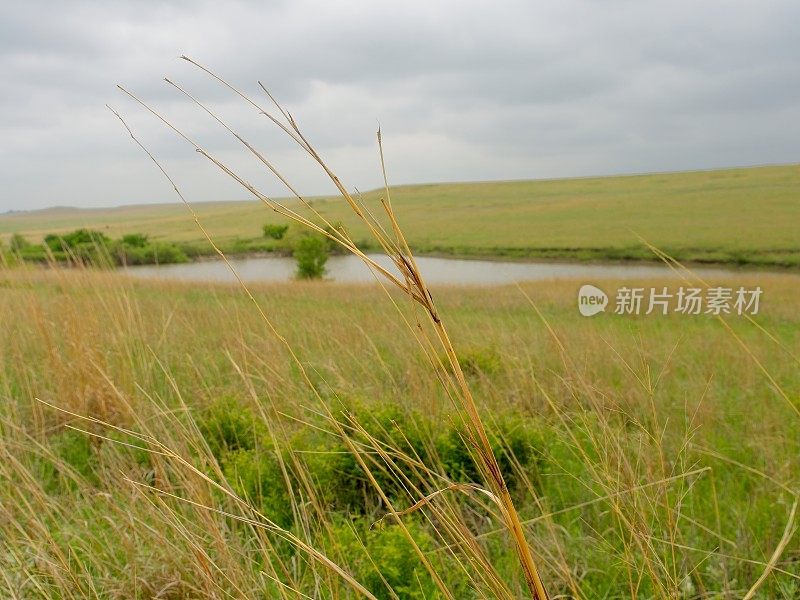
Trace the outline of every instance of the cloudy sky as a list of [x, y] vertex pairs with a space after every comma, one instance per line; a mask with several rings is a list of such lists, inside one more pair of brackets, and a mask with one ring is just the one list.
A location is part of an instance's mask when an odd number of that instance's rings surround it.
[[267, 107], [256, 81], [261, 80], [290, 111], [348, 186], [368, 190], [381, 182], [374, 130], [381, 124], [392, 183], [557, 177], [705, 168], [800, 161], [800, 4], [795, 0], [675, 0], [656, 2], [633, 0], [533, 2], [404, 0], [400, 2], [222, 1], [40, 1], [4, 2], [0, 10], [0, 211], [68, 205], [81, 207], [175, 201], [175, 195], [105, 106], [117, 108], [193, 201], [244, 198], [246, 194], [176, 136], [116, 89], [120, 82], [152, 104], [207, 148], [271, 195], [286, 195], [283, 187], [256, 164], [218, 124], [162, 80], [167, 75], [191, 91], [267, 155], [306, 195], [330, 192], [323, 176], [262, 115], [178, 56], [184, 53], [215, 70]]

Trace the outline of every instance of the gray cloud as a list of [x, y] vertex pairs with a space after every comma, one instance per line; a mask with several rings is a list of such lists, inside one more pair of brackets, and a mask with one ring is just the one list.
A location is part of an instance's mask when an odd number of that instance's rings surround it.
[[798, 161], [800, 148], [800, 5], [791, 0], [642, 2], [633, 0], [542, 2], [316, 2], [77, 1], [6, 3], [0, 10], [0, 173], [3, 183], [0, 210], [37, 208], [57, 204], [90, 206], [174, 200], [172, 193], [104, 105], [117, 107], [195, 201], [241, 197], [246, 195], [161, 125], [116, 90], [115, 83], [124, 83], [273, 195], [283, 193], [281, 186], [261, 170], [214, 121], [161, 80], [168, 74], [219, 113], [275, 161], [308, 194], [331, 191], [321, 175], [253, 109], [177, 56], [194, 56], [267, 105], [255, 82], [261, 79], [283, 101], [349, 185], [365, 189], [380, 184], [374, 133], [379, 120], [384, 130], [390, 174], [394, 183], [568, 176]]

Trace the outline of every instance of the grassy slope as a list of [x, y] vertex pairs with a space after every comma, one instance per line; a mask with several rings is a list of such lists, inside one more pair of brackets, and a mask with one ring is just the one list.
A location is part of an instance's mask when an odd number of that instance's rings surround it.
[[[421, 252], [469, 255], [600, 259], [650, 258], [650, 254], [640, 243], [636, 234], [682, 259], [796, 266], [800, 265], [800, 169], [796, 165], [727, 170], [582, 179], [399, 186], [391, 191], [395, 210], [414, 247]], [[181, 205], [156, 205], [93, 210], [55, 209], [0, 217], [0, 235], [18, 231], [36, 239], [48, 232], [66, 231], [81, 226], [99, 228], [114, 236], [127, 232], [145, 232], [158, 239], [206, 244]], [[275, 220], [274, 214], [255, 201], [197, 204], [200, 217], [223, 246], [235, 251], [234, 239], [259, 239], [261, 224]], [[355, 240], [367, 236], [340, 199], [315, 199], [315, 207], [328, 218], [342, 221], [351, 228]], [[377, 191], [365, 195], [368, 205], [379, 211]]]

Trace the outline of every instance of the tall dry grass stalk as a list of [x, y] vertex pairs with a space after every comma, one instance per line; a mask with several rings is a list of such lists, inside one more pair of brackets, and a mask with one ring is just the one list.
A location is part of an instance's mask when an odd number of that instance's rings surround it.
[[[493, 289], [490, 302], [484, 291], [438, 288], [435, 303], [392, 208], [380, 134], [378, 140], [385, 190], [378, 217], [330, 171], [289, 114], [273, 100], [275, 116], [199, 65], [272, 122], [329, 176], [345, 202], [395, 264], [383, 269], [291, 186], [268, 159], [207, 107], [174, 83], [289, 189], [298, 202], [275, 202], [143, 102], [154, 115], [272, 210], [334, 241], [372, 268], [381, 287], [321, 286], [297, 283], [237, 289], [147, 283], [84, 268], [0, 271], [0, 353], [2, 406], [0, 412], [0, 480], [12, 483], [0, 487], [0, 583], [16, 598], [248, 598], [418, 597], [424, 586], [403, 590], [390, 571], [391, 552], [367, 548], [369, 536], [401, 536], [415, 563], [409, 570], [425, 577], [426, 597], [573, 597], [738, 598], [791, 597], [800, 587], [796, 558], [798, 468], [793, 433], [797, 358], [794, 305], [799, 284], [788, 282], [771, 315], [784, 330], [771, 334], [764, 320], [680, 323], [609, 320], [587, 323], [565, 308], [575, 297], [568, 283]], [[245, 456], [275, 460], [268, 477], [256, 472], [256, 492], [242, 486], [236, 447], [214, 454], [208, 412], [229, 394], [237, 401], [233, 417], [254, 413], [264, 430]], [[350, 485], [368, 495], [336, 505], [322, 477], [339, 454], [353, 460]], [[503, 349], [497, 372], [472, 371], [461, 350], [466, 342], [482, 344], [489, 338]], [[451, 432], [475, 460], [477, 475], [452, 475], [437, 444]], [[525, 461], [499, 419], [523, 415], [522, 425], [545, 455], [540, 464]], [[80, 429], [79, 444], [91, 440], [88, 468], [62, 448], [64, 427]], [[212, 246], [215, 242], [168, 171], [142, 146], [177, 192]], [[400, 407], [406, 428], [374, 415], [389, 403]], [[281, 507], [265, 501], [262, 483], [281, 488]], [[757, 422], [740, 418], [757, 401], [766, 404]], [[413, 444], [408, 439], [416, 418], [424, 421]], [[364, 522], [379, 531], [357, 534]], [[336, 543], [351, 532], [353, 545]], [[512, 498], [504, 477], [513, 477]], [[687, 352], [686, 337], [699, 344]], [[747, 446], [752, 455], [731, 454]]]
[[[285, 185], [287, 189], [319, 222], [304, 216], [282, 203], [268, 197], [237, 173], [233, 168], [206, 150], [148, 104], [120, 85], [121, 90], [145, 108], [222, 171], [272, 210], [328, 238], [359, 258], [379, 277], [401, 291], [421, 309], [422, 319], [417, 312], [414, 323], [405, 322], [436, 371], [465, 428], [465, 442], [473, 452], [487, 488], [486, 492], [496, 505], [501, 519], [511, 537], [531, 597], [537, 600], [546, 600], [548, 596], [518, 514], [468, 383], [445, 325], [392, 208], [380, 129], [377, 135], [381, 166], [385, 187], [385, 197], [380, 200], [389, 224], [384, 225], [360, 200], [349, 191], [305, 137], [296, 121], [273, 97], [263, 85], [259, 83], [280, 116], [276, 117], [229, 83], [202, 65], [185, 56], [181, 57], [208, 74], [240, 97], [273, 123], [299, 146], [324, 172], [361, 222], [365, 224], [385, 254], [391, 258], [400, 276], [387, 270], [359, 249], [346, 230], [336, 227], [315, 210], [267, 158], [200, 101], [170, 79], [165, 80], [200, 107], [231, 134], [275, 176]], [[251, 299], [252, 295], [205, 229], [174, 181], [157, 160], [134, 135], [120, 115], [114, 111], [134, 140], [156, 164], [189, 209], [204, 235], [231, 269]], [[376, 487], [369, 468], [355, 447], [350, 447]], [[428, 505], [439, 491], [419, 499], [417, 507]], [[261, 316], [275, 334], [285, 342], [263, 310]], [[451, 597], [433, 569], [428, 568], [446, 596]], [[286, 348], [304, 374], [304, 367], [287, 343]], [[391, 515], [404, 527], [399, 517], [407, 511], [392, 511]], [[388, 497], [378, 488], [387, 506], [392, 506]], [[424, 554], [418, 551], [420, 560], [427, 564]], [[315, 389], [306, 375], [311, 390]], [[330, 415], [332, 424], [337, 421]]]

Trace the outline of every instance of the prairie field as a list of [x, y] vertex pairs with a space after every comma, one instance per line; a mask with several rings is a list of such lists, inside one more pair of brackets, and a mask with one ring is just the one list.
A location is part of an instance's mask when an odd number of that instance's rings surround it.
[[132, 2], [5, 2], [2, 12], [0, 252], [0, 600], [800, 600], [800, 34], [800, 4], [786, 0], [758, 3], [599, 3], [263, 2]]
[[[13, 598], [519, 598], [528, 593], [512, 540], [488, 491], [458, 407], [445, 384], [450, 365], [419, 340], [419, 309], [396, 290], [321, 282], [250, 286], [251, 298], [237, 286], [136, 282], [118, 273], [76, 269], [14, 269], [0, 271], [0, 573]], [[538, 569], [551, 598], [741, 598], [753, 587], [753, 598], [797, 598], [800, 593], [800, 543], [794, 534], [800, 477], [798, 421], [800, 334], [800, 280], [795, 276], [743, 274], [732, 283], [764, 288], [761, 312], [750, 321], [739, 316], [579, 316], [576, 305], [577, 282], [545, 282], [504, 287], [436, 287], [432, 292], [520, 517]]]
[[[96, 210], [54, 209], [5, 215], [0, 226], [9, 239], [0, 256], [0, 394], [0, 472], [0, 577], [13, 598], [357, 598], [404, 600], [430, 598], [787, 598], [800, 595], [800, 543], [797, 536], [800, 495], [800, 378], [800, 231], [795, 227], [800, 176], [796, 166], [565, 180], [404, 186], [352, 196], [309, 146], [305, 148], [339, 188], [340, 198], [168, 205]], [[758, 314], [617, 314], [611, 309], [588, 319], [577, 311], [578, 280], [552, 280], [505, 286], [430, 286], [415, 254], [587, 260], [662, 260], [684, 279], [638, 281], [643, 288], [685, 284], [710, 294], [713, 286], [762, 290]], [[378, 282], [361, 285], [315, 280], [231, 285], [140, 280], [108, 267], [161, 260], [169, 249], [176, 262], [215, 252], [233, 270], [225, 255], [258, 251], [292, 252], [299, 277], [322, 277], [329, 252], [351, 253], [370, 267]], [[675, 260], [751, 266], [706, 272], [702, 281]], [[611, 291], [631, 282], [602, 280], [591, 282]]]
[[[643, 239], [682, 261], [710, 262], [779, 267], [800, 267], [800, 234], [797, 199], [800, 189], [800, 167], [795, 165], [721, 170], [573, 179], [393, 186], [391, 199], [412, 249], [418, 253], [471, 256], [592, 260], [654, 260], [653, 254], [641, 243]], [[0, 215], [0, 237], [19, 233], [38, 243], [45, 234], [61, 234], [83, 227], [99, 230], [112, 237], [141, 232], [157, 241], [182, 243], [190, 255], [213, 253], [181, 204], [162, 204], [100, 209], [57, 208]], [[196, 203], [196, 213], [220, 247], [228, 253], [274, 250], [279, 243], [262, 237], [262, 224], [288, 222], [256, 201]], [[341, 222], [364, 249], [372, 242], [367, 229], [340, 196], [311, 198], [314, 209], [331, 222]], [[377, 200], [384, 195], [382, 190], [365, 193], [362, 201], [376, 214], [383, 212]], [[295, 199], [281, 202], [303, 214], [309, 214]]]

